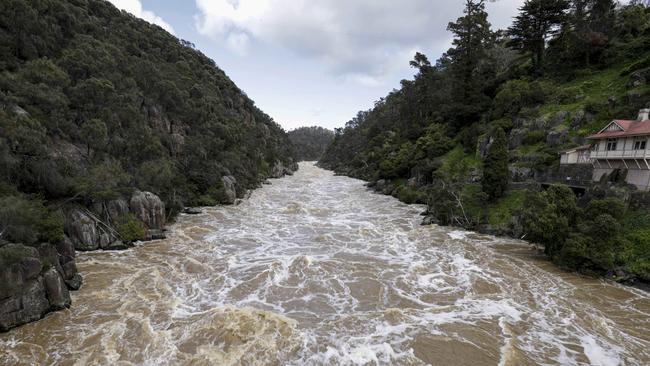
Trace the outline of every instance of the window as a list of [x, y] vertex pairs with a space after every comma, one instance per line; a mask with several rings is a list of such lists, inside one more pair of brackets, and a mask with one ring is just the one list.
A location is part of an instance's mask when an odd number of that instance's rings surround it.
[[637, 138], [634, 143], [634, 150], [645, 150], [647, 145], [647, 138], [641, 138], [643, 139]]
[[617, 150], [617, 139], [608, 139], [607, 141], [607, 145], [606, 150], [609, 151], [613, 151]]

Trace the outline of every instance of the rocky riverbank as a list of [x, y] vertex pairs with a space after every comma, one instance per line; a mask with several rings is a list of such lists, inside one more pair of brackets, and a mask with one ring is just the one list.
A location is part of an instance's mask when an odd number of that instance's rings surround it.
[[[48, 313], [69, 308], [72, 304], [70, 292], [80, 289], [83, 277], [78, 273], [75, 261], [76, 251], [115, 250], [123, 250], [132, 247], [135, 240], [145, 241], [165, 238], [165, 226], [168, 220], [168, 212], [163, 201], [155, 193], [136, 190], [130, 196], [102, 202], [97, 202], [87, 206], [73, 205], [60, 209], [65, 219], [64, 239], [59, 244], [42, 243], [35, 247], [11, 243], [0, 243], [0, 332], [43, 318]], [[237, 180], [231, 176], [223, 176], [225, 197], [222, 204], [234, 204], [238, 201], [237, 190]], [[272, 169], [271, 178], [277, 178], [293, 174], [298, 165], [286, 166], [279, 161]]]

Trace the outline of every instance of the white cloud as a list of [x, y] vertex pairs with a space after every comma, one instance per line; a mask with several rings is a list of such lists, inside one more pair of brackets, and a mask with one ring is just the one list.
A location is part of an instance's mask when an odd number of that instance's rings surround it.
[[174, 30], [172, 26], [154, 13], [148, 10], [144, 10], [140, 1], [141, 0], [108, 0], [119, 9], [124, 10], [150, 23], [155, 24], [159, 26], [164, 29], [170, 33], [175, 34]]
[[[416, 50], [440, 52], [448, 46], [450, 37], [446, 30], [447, 24], [462, 14], [463, 2], [458, 0], [318, 0], [195, 0], [199, 12], [195, 17], [197, 32], [227, 46], [240, 54], [245, 54], [253, 41], [287, 48], [302, 56], [318, 59], [334, 74], [364, 85], [378, 85], [391, 73], [406, 66]], [[502, 0], [488, 6], [496, 27], [506, 26], [517, 8], [524, 0]], [[430, 54], [432, 61], [440, 54]]]

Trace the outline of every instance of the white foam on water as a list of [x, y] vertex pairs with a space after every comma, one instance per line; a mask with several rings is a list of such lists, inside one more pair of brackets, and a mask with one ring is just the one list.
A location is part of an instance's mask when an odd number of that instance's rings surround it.
[[449, 236], [449, 237], [455, 240], [464, 240], [468, 237], [467, 236], [469, 233], [465, 231], [461, 231], [455, 230], [457, 231], [452, 231], [446, 234]]
[[[422, 206], [401, 204], [393, 198], [368, 192], [361, 181], [343, 177], [303, 164], [296, 176], [273, 181], [238, 206], [204, 208], [201, 216], [181, 216], [165, 241], [139, 244], [135, 249], [123, 252], [81, 254], [78, 267], [87, 279], [66, 318], [65, 327], [45, 327], [41, 349], [50, 357], [46, 362], [76, 357], [83, 363], [108, 363], [108, 358], [126, 364], [236, 364], [237, 357], [244, 357], [247, 364], [330, 365], [422, 365], [414, 348], [427, 347], [426, 336], [434, 336], [471, 345], [481, 345], [503, 365], [515, 365], [520, 354], [534, 364], [581, 365], [587, 360], [594, 365], [645, 365], [650, 357], [650, 341], [638, 336], [643, 320], [633, 326], [613, 316], [614, 310], [639, 319], [647, 319], [648, 293], [620, 288], [629, 298], [625, 301], [576, 295], [582, 289], [557, 273], [540, 268], [534, 261], [501, 253], [494, 244], [523, 245], [516, 242], [433, 226], [420, 227]], [[7, 356], [0, 355], [0, 365], [18, 357], [29, 360], [23, 349], [35, 337], [24, 327], [0, 337]], [[474, 330], [483, 329], [492, 333], [482, 336]]]
[[593, 336], [585, 335], [580, 338], [581, 344], [584, 349], [584, 353], [588, 358], [591, 365], [598, 366], [616, 366], [621, 364], [621, 361], [619, 357], [620, 349], [604, 349]]

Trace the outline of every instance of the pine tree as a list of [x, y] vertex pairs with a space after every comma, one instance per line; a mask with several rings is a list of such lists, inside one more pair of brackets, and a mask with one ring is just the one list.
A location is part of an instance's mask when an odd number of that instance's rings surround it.
[[502, 197], [507, 189], [508, 185], [509, 172], [508, 167], [508, 155], [505, 132], [500, 127], [494, 131], [492, 138], [492, 142], [483, 161], [483, 169], [482, 188], [483, 192], [487, 194], [490, 200], [494, 200]]
[[523, 6], [519, 9], [520, 13], [515, 19], [513, 24], [509, 29], [509, 33], [511, 37], [510, 47], [531, 53], [532, 62], [535, 73], [541, 74], [544, 64], [544, 57], [547, 39], [558, 31], [561, 25], [565, 22], [569, 5], [568, 0], [526, 0]]
[[453, 100], [458, 101], [453, 107], [450, 115], [458, 128], [477, 121], [481, 112], [489, 101], [483, 92], [487, 83], [483, 76], [478, 74], [479, 65], [487, 58], [488, 50], [494, 45], [495, 35], [488, 20], [488, 14], [485, 9], [485, 0], [467, 0], [463, 16], [448, 24], [448, 30], [454, 34], [453, 46], [446, 54], [450, 64], [450, 70], [453, 77], [452, 94]]

